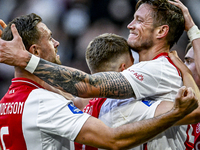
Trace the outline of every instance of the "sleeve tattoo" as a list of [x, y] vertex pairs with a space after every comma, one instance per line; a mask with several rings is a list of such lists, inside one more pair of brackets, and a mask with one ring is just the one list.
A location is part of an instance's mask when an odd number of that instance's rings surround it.
[[[60, 65], [55, 64], [42, 59], [40, 59], [40, 61], [35, 71], [34, 70], [34, 74], [49, 84], [64, 91], [68, 92], [74, 95], [81, 97], [98, 97], [119, 98], [129, 98], [134, 96], [134, 93], [130, 84], [122, 74], [117, 72], [103, 72], [91, 75], [76, 69]], [[90, 93], [90, 95], [87, 94]]]

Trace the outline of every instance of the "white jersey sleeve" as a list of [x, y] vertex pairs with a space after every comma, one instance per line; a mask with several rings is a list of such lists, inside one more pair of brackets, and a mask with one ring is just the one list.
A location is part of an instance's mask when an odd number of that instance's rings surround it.
[[[56, 147], [59, 147], [55, 145], [65, 145], [63, 144], [57, 143], [62, 141], [67, 140], [73, 141], [76, 137], [80, 131], [83, 125], [90, 115], [84, 113], [78, 109], [73, 105], [72, 101], [67, 100], [62, 96], [52, 92], [42, 89], [34, 89], [29, 95], [25, 103], [23, 117], [22, 121], [29, 122], [23, 125], [24, 136], [27, 144], [28, 149], [35, 149], [37, 144], [39, 147], [47, 147], [45, 149]], [[34, 140], [30, 137], [38, 137]], [[40, 146], [38, 144], [39, 143], [43, 144]], [[38, 141], [42, 140], [42, 142]]]
[[176, 67], [171, 64], [166, 57], [163, 56], [158, 58], [154, 60], [141, 62], [130, 67], [122, 72], [122, 73], [127, 79], [130, 83], [135, 94], [136, 99], [139, 100], [146, 98], [147, 99], [152, 99], [156, 100], [158, 99], [169, 100], [169, 101], [173, 100], [178, 90], [182, 85], [182, 79], [177, 70]]

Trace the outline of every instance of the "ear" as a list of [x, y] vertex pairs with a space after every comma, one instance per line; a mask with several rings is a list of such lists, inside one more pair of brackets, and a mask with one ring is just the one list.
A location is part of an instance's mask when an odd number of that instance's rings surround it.
[[126, 64], [124, 63], [123, 62], [120, 66], [118, 71], [121, 72], [126, 69]]
[[36, 56], [40, 57], [40, 50], [38, 45], [36, 44], [32, 44], [34, 45], [31, 45], [30, 49], [29, 47], [29, 52], [35, 55]]
[[169, 30], [169, 26], [167, 25], [163, 25], [156, 28], [156, 38], [160, 39], [164, 37], [168, 34]]

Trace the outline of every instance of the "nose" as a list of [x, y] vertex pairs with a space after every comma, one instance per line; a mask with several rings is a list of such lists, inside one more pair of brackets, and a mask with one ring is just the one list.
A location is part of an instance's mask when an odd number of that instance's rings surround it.
[[135, 26], [134, 25], [134, 18], [127, 26], [127, 28], [131, 30], [132, 28], [133, 30]]
[[57, 40], [53, 39], [55, 49], [56, 48], [60, 45], [58, 44], [60, 44]]

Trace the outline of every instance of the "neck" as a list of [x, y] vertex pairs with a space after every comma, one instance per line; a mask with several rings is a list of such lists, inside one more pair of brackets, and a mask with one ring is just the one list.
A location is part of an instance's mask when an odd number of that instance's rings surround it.
[[15, 78], [21, 77], [22, 78], [26, 78], [36, 82], [37, 83], [44, 87], [45, 82], [36, 76], [19, 67], [15, 67]]
[[167, 52], [168, 54], [169, 50], [169, 46], [154, 45], [154, 46], [148, 49], [142, 50], [138, 52], [139, 54], [139, 61], [147, 61], [151, 60], [159, 54], [165, 52]]

